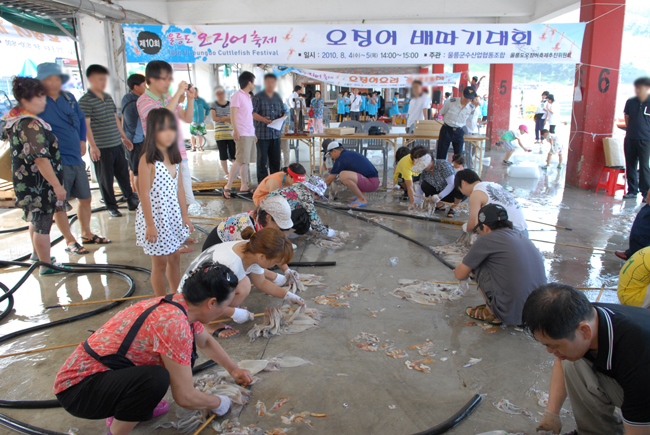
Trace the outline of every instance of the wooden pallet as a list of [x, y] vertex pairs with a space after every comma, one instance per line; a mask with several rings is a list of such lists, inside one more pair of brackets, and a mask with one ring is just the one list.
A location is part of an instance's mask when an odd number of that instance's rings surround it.
[[[215, 181], [193, 182], [192, 185], [192, 191], [204, 191], [224, 188], [227, 183], [227, 180], [218, 180], [220, 181]], [[233, 183], [233, 187], [241, 187], [241, 181], [236, 179]]]
[[5, 208], [11, 208], [15, 207], [16, 198], [12, 182], [0, 181], [0, 207]]

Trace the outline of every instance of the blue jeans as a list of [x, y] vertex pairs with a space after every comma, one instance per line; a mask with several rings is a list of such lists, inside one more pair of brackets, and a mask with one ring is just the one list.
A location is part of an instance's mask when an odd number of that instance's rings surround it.
[[[280, 137], [275, 139], [262, 139], [258, 140], [256, 145], [257, 149], [257, 181], [259, 183], [270, 174], [272, 174], [280, 171], [281, 167], [281, 141]], [[268, 171], [267, 168], [267, 162], [268, 164]]]

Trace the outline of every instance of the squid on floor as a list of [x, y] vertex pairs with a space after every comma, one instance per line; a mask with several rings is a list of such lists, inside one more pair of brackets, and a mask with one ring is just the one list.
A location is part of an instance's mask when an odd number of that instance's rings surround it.
[[262, 336], [266, 338], [277, 335], [299, 333], [309, 329], [317, 327], [320, 322], [321, 311], [314, 309], [310, 309], [305, 306], [300, 307], [292, 313], [283, 313], [281, 304], [279, 306], [265, 309], [265, 318], [262, 323], [254, 326], [248, 333], [250, 340], [253, 341], [258, 337]]

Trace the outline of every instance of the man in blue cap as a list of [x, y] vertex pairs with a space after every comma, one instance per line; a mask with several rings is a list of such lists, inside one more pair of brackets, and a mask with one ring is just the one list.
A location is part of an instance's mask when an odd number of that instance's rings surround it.
[[[52, 131], [58, 139], [63, 168], [64, 187], [67, 193], [67, 199], [78, 198], [78, 204], [77, 216], [81, 227], [82, 243], [97, 243], [101, 244], [110, 243], [110, 240], [92, 233], [90, 228], [91, 206], [91, 193], [85, 163], [81, 158], [87, 152], [86, 141], [86, 130], [85, 116], [74, 96], [70, 93], [62, 90], [62, 85], [69, 80], [69, 75], [63, 73], [61, 67], [56, 63], [42, 63], [37, 66], [37, 79], [41, 81], [45, 88], [47, 104], [44, 112], [39, 115], [44, 120], [52, 127]], [[56, 224], [63, 235], [68, 246], [66, 252], [74, 254], [88, 254], [87, 250], [77, 242], [71, 231], [65, 211], [55, 215]]]
[[440, 110], [439, 114], [443, 115], [444, 123], [440, 131], [437, 148], [437, 159], [446, 160], [449, 146], [453, 144], [454, 154], [463, 154], [464, 138], [464, 131], [462, 127], [466, 125], [467, 119], [473, 114], [476, 109], [472, 101], [477, 96], [476, 91], [473, 87], [469, 86], [463, 90], [463, 96], [460, 98], [449, 98]]

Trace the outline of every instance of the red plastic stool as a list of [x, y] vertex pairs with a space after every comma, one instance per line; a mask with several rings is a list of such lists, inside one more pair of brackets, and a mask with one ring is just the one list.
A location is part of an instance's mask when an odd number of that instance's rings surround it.
[[[596, 188], [596, 193], [601, 188], [606, 189], [606, 196], [614, 196], [617, 190], [625, 190], [625, 180], [622, 185], [618, 183], [619, 175], [623, 174], [624, 181], [625, 179], [625, 169], [620, 167], [609, 167], [605, 166], [602, 171]], [[602, 179], [604, 174], [608, 175], [606, 179], [603, 183]]]

